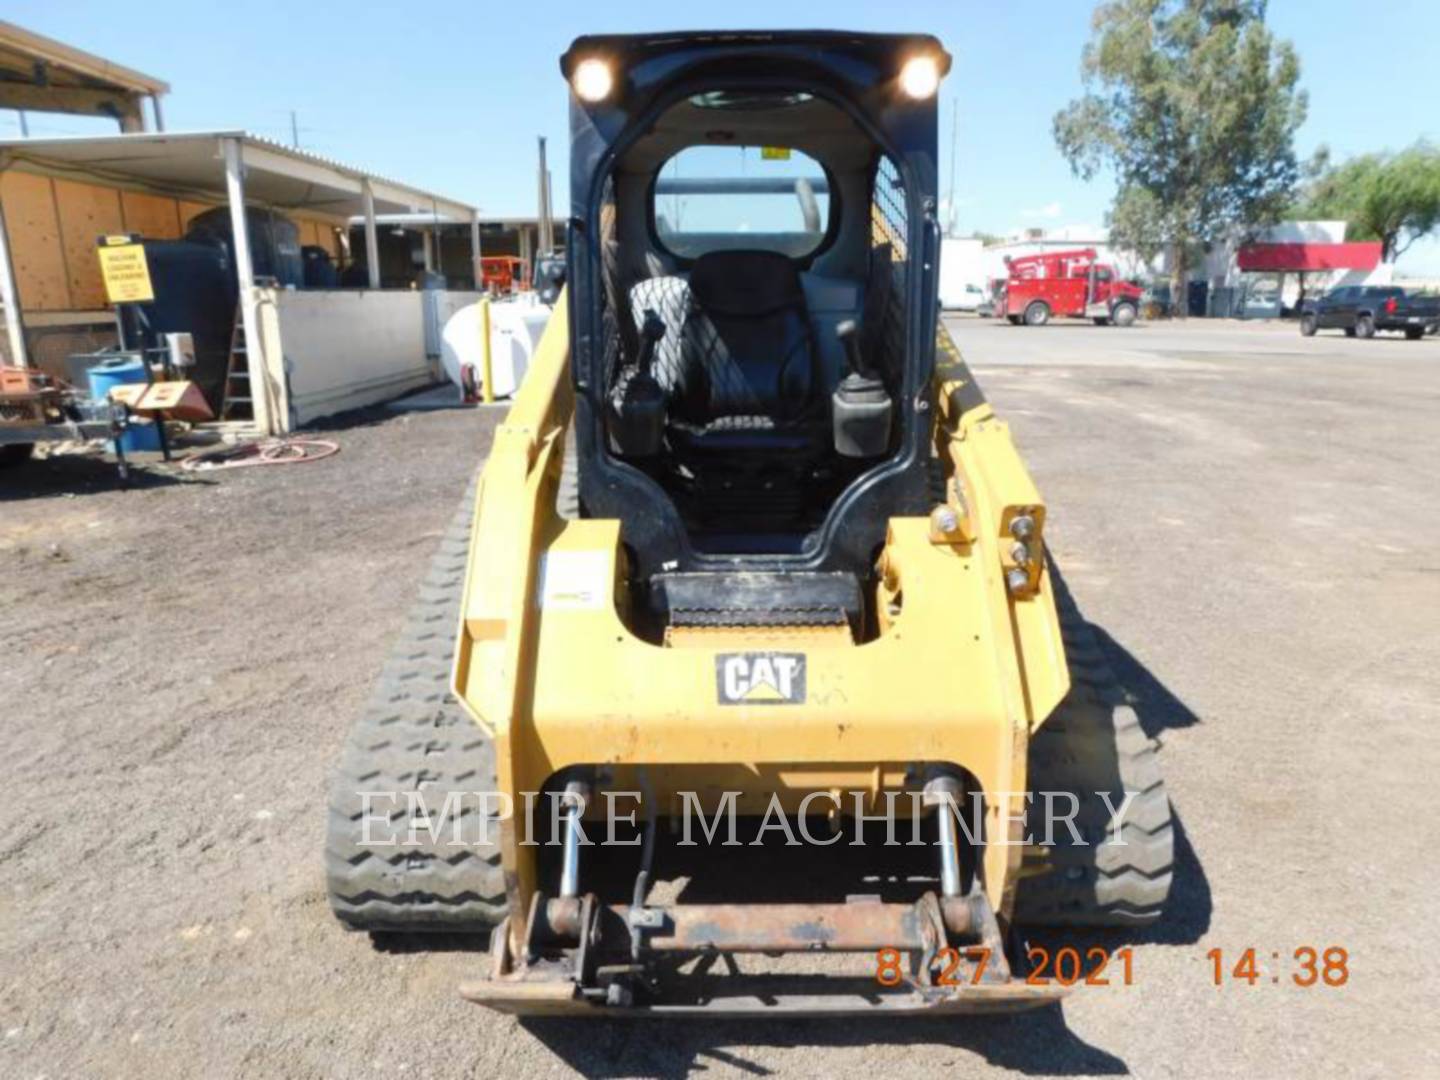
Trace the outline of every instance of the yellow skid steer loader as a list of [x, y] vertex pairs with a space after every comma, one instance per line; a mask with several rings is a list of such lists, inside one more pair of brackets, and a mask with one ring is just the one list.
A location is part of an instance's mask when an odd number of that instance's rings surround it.
[[936, 94], [951, 60], [933, 37], [830, 32], [713, 32], [579, 38], [560, 61], [571, 91], [571, 198], [563, 288], [530, 369], [345, 755], [332, 797], [328, 860], [331, 904], [346, 926], [369, 931], [492, 931], [490, 963], [461, 993], [511, 1013], [767, 1014], [1000, 1010], [1044, 1004], [1063, 988], [1026, 983], [1013, 942], [1017, 921], [1096, 926], [1156, 919], [1170, 885], [1171, 816], [1150, 743], [1113, 687], [1104, 659], [1045, 555], [1046, 508], [1011, 440], [937, 319]]

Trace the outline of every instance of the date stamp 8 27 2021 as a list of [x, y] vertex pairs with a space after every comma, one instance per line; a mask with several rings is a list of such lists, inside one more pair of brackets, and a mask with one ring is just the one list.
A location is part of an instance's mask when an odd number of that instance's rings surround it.
[[[1132, 948], [1127, 947], [1111, 950], [1098, 946], [1085, 949], [1068, 946], [1052, 951], [1038, 946], [1027, 950], [1028, 972], [1024, 981], [1030, 985], [1042, 986], [1057, 983], [1064, 986], [1081, 985], [1097, 986], [1132, 985], [1134, 976]], [[946, 947], [937, 951], [935, 983], [940, 986], [976, 985], [983, 979], [991, 961], [991, 950], [985, 947], [957, 948]], [[894, 987], [905, 981], [904, 952], [894, 948], [881, 948], [876, 955], [876, 980], [881, 986]]]
[[[1251, 946], [1233, 953], [1216, 947], [1204, 954], [1215, 987], [1289, 984], [1303, 989], [1317, 986], [1341, 988], [1349, 981], [1349, 952], [1341, 946], [1319, 947], [1304, 945], [1286, 950], [1271, 950], [1268, 968], [1261, 949]], [[1064, 946], [1056, 948], [1027, 947], [1025, 984], [1039, 986], [1131, 986], [1136, 984], [1134, 954], [1130, 946], [1111, 949], [1101, 946]], [[979, 984], [991, 964], [991, 951], [986, 947], [946, 948], [935, 954], [935, 984], [950, 987]], [[894, 987], [907, 980], [904, 951], [884, 947], [876, 952], [875, 978], [881, 986]]]

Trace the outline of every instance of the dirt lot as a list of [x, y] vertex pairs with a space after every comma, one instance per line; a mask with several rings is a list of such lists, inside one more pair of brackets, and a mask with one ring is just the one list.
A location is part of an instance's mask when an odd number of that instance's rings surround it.
[[[0, 1073], [6, 1076], [387, 1075], [918, 1075], [922, 1073], [1348, 1076], [1440, 1075], [1432, 1034], [1440, 977], [1427, 951], [1438, 928], [1430, 793], [1440, 757], [1440, 341], [1301, 339], [1292, 327], [1197, 323], [1122, 331], [1082, 325], [1029, 329], [958, 319], [953, 328], [996, 405], [1010, 420], [1052, 510], [1049, 538], [1085, 614], [1097, 624], [1161, 754], [1184, 833], [1171, 921], [1135, 941], [1134, 986], [1076, 992], [1061, 1008], [1013, 1018], [914, 1022], [521, 1025], [460, 1003], [453, 987], [481, 962], [470, 952], [386, 952], [336, 926], [326, 908], [320, 859], [328, 767], [404, 612], [433, 542], [486, 446], [492, 412], [375, 413], [336, 430], [343, 452], [324, 463], [181, 480], [153, 472], [137, 490], [117, 491], [109, 467], [77, 458], [38, 464], [0, 476], [0, 725], [6, 744], [0, 764]], [[1343, 988], [1293, 986], [1294, 948], [1348, 949], [1350, 981]], [[1255, 946], [1261, 979], [1214, 987], [1207, 949], [1233, 958]], [[1126, 938], [1091, 934], [1074, 942], [1117, 945]]]

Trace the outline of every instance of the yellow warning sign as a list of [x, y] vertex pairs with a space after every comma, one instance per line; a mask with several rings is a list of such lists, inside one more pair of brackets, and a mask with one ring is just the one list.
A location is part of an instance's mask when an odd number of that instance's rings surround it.
[[108, 299], [111, 303], [146, 302], [155, 300], [143, 245], [133, 243], [119, 245], [108, 245], [98, 248], [100, 264]]
[[761, 148], [762, 160], [783, 161], [787, 161], [791, 159], [791, 149], [787, 147], [765, 146]]

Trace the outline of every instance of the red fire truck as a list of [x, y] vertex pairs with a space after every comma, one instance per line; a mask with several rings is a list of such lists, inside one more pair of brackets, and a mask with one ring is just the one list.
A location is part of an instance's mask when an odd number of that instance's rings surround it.
[[1013, 324], [1044, 325], [1053, 317], [1091, 318], [1097, 325], [1131, 326], [1137, 319], [1142, 288], [1121, 279], [1112, 266], [1098, 262], [1096, 249], [1086, 248], [1045, 253], [1009, 259], [1003, 298], [994, 310]]

